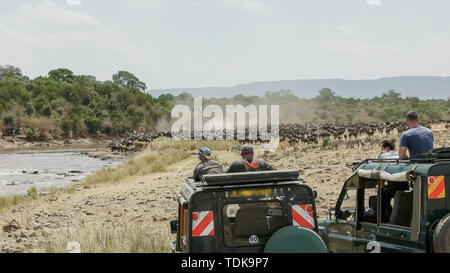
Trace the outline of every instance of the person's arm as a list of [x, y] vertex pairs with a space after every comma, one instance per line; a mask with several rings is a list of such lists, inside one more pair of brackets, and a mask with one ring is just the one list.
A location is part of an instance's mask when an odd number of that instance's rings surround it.
[[234, 164], [235, 166], [234, 161], [230, 166], [226, 172], [227, 173], [233, 173], [234, 171]]
[[276, 168], [271, 164], [264, 160], [260, 159], [257, 159], [262, 161], [262, 164], [264, 164], [264, 170], [270, 170], [268, 171], [276, 170]]
[[199, 176], [199, 165], [198, 165], [194, 168], [193, 177], [194, 181], [201, 181], [200, 177]]
[[407, 136], [404, 134], [403, 133], [400, 140], [399, 155], [399, 159], [408, 159], [406, 152], [408, 148]]
[[406, 153], [407, 149], [407, 147], [400, 147], [399, 150], [399, 158], [402, 159], [408, 159], [408, 157]]

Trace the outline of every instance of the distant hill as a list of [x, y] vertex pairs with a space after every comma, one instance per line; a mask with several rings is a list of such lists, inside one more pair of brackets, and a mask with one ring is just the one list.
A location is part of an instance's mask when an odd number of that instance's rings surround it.
[[161, 89], [148, 91], [153, 96], [157, 96], [168, 93], [176, 95], [186, 92], [196, 96], [202, 96], [207, 98], [216, 97], [232, 97], [240, 94], [246, 96], [261, 96], [267, 91], [277, 91], [283, 89], [289, 89], [295, 93], [298, 97], [305, 98], [310, 98], [315, 97], [321, 88], [331, 88], [337, 95], [342, 97], [369, 98], [380, 95], [393, 88], [404, 96], [418, 97], [422, 99], [447, 99], [450, 95], [450, 77], [424, 76], [401, 76], [399, 77], [382, 78], [374, 80], [354, 80], [332, 79], [306, 80], [285, 80], [279, 81], [257, 82], [242, 84], [230, 87], [181, 88]]

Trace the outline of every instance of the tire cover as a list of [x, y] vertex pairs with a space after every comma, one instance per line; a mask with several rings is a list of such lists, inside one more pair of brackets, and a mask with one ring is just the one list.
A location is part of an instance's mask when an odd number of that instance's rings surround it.
[[448, 214], [442, 218], [439, 222], [434, 232], [433, 239], [433, 248], [435, 253], [450, 253], [450, 214]]
[[296, 226], [289, 226], [281, 229], [271, 236], [265, 247], [264, 253], [327, 253], [327, 249], [325, 244], [321, 238], [317, 233], [312, 230]]

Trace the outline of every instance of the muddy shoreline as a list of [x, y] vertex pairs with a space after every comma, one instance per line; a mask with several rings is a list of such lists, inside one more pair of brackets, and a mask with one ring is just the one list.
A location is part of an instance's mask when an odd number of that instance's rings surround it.
[[99, 158], [103, 160], [114, 159], [125, 159], [129, 158], [133, 155], [129, 153], [128, 154], [117, 152], [112, 152], [108, 145], [118, 140], [114, 138], [84, 138], [60, 140], [42, 141], [36, 141], [30, 142], [21, 140], [17, 138], [0, 138], [0, 154], [4, 153], [19, 152], [40, 152], [44, 151], [53, 152], [74, 151], [81, 151], [81, 153], [94, 158]]
[[17, 137], [0, 137], [0, 152], [5, 151], [28, 150], [39, 150], [50, 149], [58, 147], [107, 147], [107, 144], [117, 140], [113, 138], [81, 138], [65, 139], [61, 139], [45, 141], [27, 141]]

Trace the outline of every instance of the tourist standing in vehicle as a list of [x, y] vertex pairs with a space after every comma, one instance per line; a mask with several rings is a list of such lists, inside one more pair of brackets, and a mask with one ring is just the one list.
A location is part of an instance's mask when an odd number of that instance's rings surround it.
[[406, 119], [406, 123], [409, 129], [402, 134], [400, 142], [399, 155], [400, 159], [407, 159], [408, 157], [405, 151], [409, 150], [410, 158], [413, 159], [418, 157], [422, 154], [433, 150], [434, 137], [432, 132], [430, 129], [420, 126], [419, 125], [419, 120], [418, 116], [416, 112], [410, 111], [407, 115]]
[[241, 157], [243, 158], [232, 163], [227, 172], [228, 173], [246, 172], [251, 171], [264, 171], [275, 170], [275, 167], [264, 160], [259, 158], [254, 158], [254, 151], [253, 146], [249, 144], [246, 144], [241, 147]]
[[193, 173], [193, 177], [195, 181], [201, 181], [203, 176], [203, 175], [212, 174], [220, 174], [225, 173], [223, 169], [222, 164], [215, 160], [211, 160], [211, 151], [208, 147], [204, 147], [198, 150], [198, 158], [201, 162], [196, 166]]
[[395, 140], [393, 139], [391, 140], [383, 140], [381, 144], [381, 152], [379, 156], [380, 159], [397, 159], [399, 158], [399, 154], [398, 151], [395, 150]]

